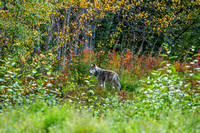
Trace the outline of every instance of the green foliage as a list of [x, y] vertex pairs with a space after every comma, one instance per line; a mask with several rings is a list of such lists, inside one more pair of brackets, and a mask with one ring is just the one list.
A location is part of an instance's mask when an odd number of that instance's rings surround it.
[[[168, 1], [110, 1], [106, 2], [102, 1], [49, 1], [33, 0], [25, 1], [5, 0], [0, 3], [0, 57], [0, 110], [2, 114], [0, 116], [0, 132], [166, 132], [199, 132], [199, 119], [200, 79], [199, 77], [200, 73], [199, 64], [200, 60], [199, 49], [199, 5], [198, 1], [182, 1], [178, 0]], [[89, 69], [89, 63], [95, 62], [100, 67], [115, 71], [119, 73], [122, 90], [118, 95], [116, 90], [112, 91], [108, 85], [104, 91], [98, 85], [97, 79], [93, 76], [88, 75]], [[154, 57], [157, 53], [160, 55]]]
[[[2, 132], [64, 132], [164, 132], [162, 131], [171, 132], [198, 132], [198, 126], [200, 122], [198, 114], [194, 114], [190, 112], [185, 113], [183, 110], [169, 109], [162, 110], [159, 114], [152, 116], [150, 111], [142, 109], [139, 114], [135, 113], [141, 108], [137, 102], [130, 102], [118, 103], [117, 100], [112, 102], [114, 102], [115, 106], [111, 108], [107, 108], [105, 112], [101, 113], [101, 117], [93, 114], [95, 111], [88, 108], [83, 107], [76, 104], [70, 103], [67, 102], [63, 105], [46, 106], [46, 103], [39, 101], [29, 106], [19, 107], [10, 109], [6, 111], [3, 111], [3, 115], [0, 116], [0, 123], [1, 121], [0, 130]], [[40, 108], [37, 110], [32, 110], [35, 108]]]
[[0, 106], [6, 106], [4, 107], [12, 106], [18, 104], [20, 105], [23, 104], [31, 103], [36, 99], [50, 100], [50, 102], [55, 102], [56, 98], [60, 93], [56, 88], [53, 88], [52, 80], [53, 80], [51, 76], [53, 75], [52, 71], [52, 67], [47, 63], [46, 66], [40, 66], [35, 62], [34, 62], [28, 65], [32, 68], [27, 70], [25, 66], [24, 69], [20, 68], [20, 64], [16, 63], [14, 59], [9, 58], [5, 58], [5, 60], [0, 61], [4, 63], [3, 64], [0, 68], [0, 76], [1, 74], [0, 83], [0, 87], [1, 101]]
[[[169, 63], [164, 61], [165, 62], [161, 62], [166, 65], [162, 68], [157, 69], [159, 70], [154, 70], [150, 73], [152, 74], [146, 78], [141, 80], [141, 85], [137, 91], [139, 92], [144, 99], [144, 103], [150, 103], [148, 106], [149, 109], [154, 110], [166, 108], [176, 107], [177, 108], [184, 108], [182, 109], [188, 108], [192, 110], [190, 111], [197, 112], [199, 111], [199, 104], [198, 99], [200, 98], [199, 91], [200, 86], [198, 82], [199, 82], [199, 75], [200, 73], [198, 69], [198, 68], [193, 67], [194, 63], [190, 62], [191, 66], [185, 66], [191, 69], [189, 69], [184, 71], [184, 75], [183, 75], [176, 70], [175, 65]], [[174, 59], [167, 55], [165, 56], [169, 59]], [[169, 49], [165, 48], [168, 52], [166, 53], [170, 53]], [[157, 111], [153, 113], [157, 114]]]
[[[77, 78], [77, 75], [71, 73], [70, 78], [61, 85], [63, 81], [57, 86], [63, 88], [61, 93], [64, 94], [63, 99], [59, 100], [53, 97], [51, 92], [53, 87], [50, 86], [49, 92], [47, 92], [49, 98], [42, 93], [46, 98], [46, 100], [37, 101], [31, 104], [14, 108], [10, 107], [10, 109], [2, 110], [3, 114], [1, 120], [0, 130], [4, 132], [10, 132], [14, 131], [19, 132], [29, 131], [40, 132], [115, 132], [161, 132], [164, 130], [167, 132], [194, 132], [198, 131], [199, 119], [199, 101], [198, 103], [199, 95], [197, 91], [199, 88], [198, 80], [199, 82], [199, 69], [192, 66], [195, 64], [190, 62], [192, 70], [185, 70], [182, 74], [177, 70], [175, 65], [171, 64], [167, 61], [162, 61], [163, 67], [156, 70], [153, 70], [149, 76], [140, 80], [135, 77], [127, 71], [123, 70], [120, 77], [122, 88], [122, 94], [118, 96], [116, 91], [111, 91], [110, 89], [102, 90], [98, 89], [93, 76], [88, 76], [84, 77], [81, 84], [80, 84], [78, 80], [72, 80], [73, 76]], [[163, 54], [166, 60], [171, 59], [169, 50], [166, 45], [167, 54]], [[33, 77], [38, 72], [37, 69], [32, 69]], [[42, 74], [37, 78], [42, 77], [41, 81], [45, 80], [45, 74]], [[52, 73], [50, 68], [47, 75]], [[78, 69], [79, 64], [75, 64]], [[6, 123], [10, 125], [8, 129]], [[59, 101], [63, 104], [58, 104], [58, 100]], [[87, 70], [83, 68], [83, 72]], [[9, 69], [8, 65], [6, 69]], [[20, 123], [18, 120], [20, 117]]]
[[138, 85], [135, 83], [128, 81], [130, 82], [122, 82], [124, 81], [120, 82], [121, 84], [121, 88], [125, 89], [123, 90], [131, 91], [135, 91], [136, 89], [137, 87], [138, 89]]
[[82, 55], [78, 55], [74, 57], [74, 61], [70, 69], [69, 75], [69, 79], [70, 77], [74, 83], [75, 82], [79, 84], [83, 84], [89, 72], [89, 66], [88, 62], [84, 62], [84, 60], [83, 62], [84, 58]]

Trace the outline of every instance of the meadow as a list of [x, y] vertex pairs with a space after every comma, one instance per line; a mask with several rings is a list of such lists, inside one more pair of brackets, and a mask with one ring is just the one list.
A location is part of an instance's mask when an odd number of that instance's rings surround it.
[[[118, 98], [113, 96], [107, 92], [110, 97], [105, 99], [105, 102], [102, 106], [100, 102], [95, 104], [91, 103], [90, 105], [84, 106], [79, 103], [73, 104], [70, 102], [61, 105], [57, 104], [51, 106], [44, 102], [40, 101], [35, 102], [34, 104], [21, 107], [18, 107], [14, 109], [9, 109], [1, 115], [1, 120], [0, 131], [3, 132], [176, 132], [178, 133], [183, 132], [194, 133], [199, 132], [199, 128], [200, 118], [198, 112], [192, 111], [188, 109], [184, 109], [184, 111], [175, 107], [169, 107], [169, 106], [164, 109], [158, 109], [155, 107], [154, 109], [145, 107], [147, 105], [142, 102], [129, 100], [119, 102]], [[100, 114], [99, 110], [102, 110]]]

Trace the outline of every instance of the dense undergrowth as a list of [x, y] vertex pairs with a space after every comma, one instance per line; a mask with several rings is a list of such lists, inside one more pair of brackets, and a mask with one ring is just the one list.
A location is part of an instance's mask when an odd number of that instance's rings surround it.
[[[50, 63], [42, 68], [38, 67], [33, 62], [31, 70], [27, 68], [26, 74], [18, 69], [13, 69], [13, 66], [19, 65], [15, 61], [9, 58], [3, 61], [4, 65], [1, 68], [1, 74], [3, 78], [1, 78], [1, 108], [1, 119], [0, 131], [5, 132], [22, 132], [26, 131], [39, 132], [199, 132], [200, 118], [199, 113], [200, 85], [199, 54], [195, 55], [188, 63], [179, 63], [179, 61], [173, 60], [176, 57], [171, 57], [167, 54], [160, 55], [160, 57], [143, 57], [138, 58], [132, 57], [128, 51], [125, 57], [113, 52], [109, 56], [102, 54], [100, 60], [104, 56], [110, 57], [99, 64], [99, 65], [105, 68], [113, 70], [120, 74], [120, 80], [122, 87], [121, 95], [115, 89], [113, 92], [109, 86], [104, 90], [98, 88], [98, 84], [96, 78], [88, 73], [89, 67], [88, 63], [90, 55], [85, 51], [84, 55], [75, 57], [71, 69], [62, 73], [56, 73]], [[99, 57], [94, 55], [91, 61], [99, 63]]]
[[[129, 95], [129, 92], [135, 92], [135, 90], [142, 90], [147, 94], [163, 95], [165, 102], [174, 97], [180, 99], [187, 99], [188, 102], [197, 101], [200, 92], [199, 63], [200, 58], [198, 54], [194, 55], [193, 57], [182, 63], [173, 56], [169, 55], [169, 51], [168, 54], [163, 54], [156, 57], [146, 56], [137, 57], [131, 55], [131, 52], [127, 52], [125, 55], [119, 54], [113, 51], [106, 54], [102, 51], [94, 53], [85, 49], [82, 54], [73, 57], [73, 60], [71, 68], [61, 73], [56, 70], [56, 60], [50, 60], [53, 58], [47, 58], [42, 54], [35, 56], [36, 60], [28, 64], [21, 64], [16, 60], [8, 57], [1, 61], [0, 72], [1, 77], [0, 80], [1, 85], [0, 88], [1, 100], [0, 107], [8, 107], [18, 105], [28, 104], [38, 99], [46, 101], [56, 102], [60, 99], [74, 99], [74, 97], [82, 97], [81, 91], [82, 92], [87, 94], [89, 92], [94, 93], [98, 87], [96, 78], [93, 76], [88, 74], [90, 61], [96, 62], [100, 67], [113, 70], [119, 74], [123, 92], [119, 95], [126, 98], [126, 95]], [[48, 56], [53, 56], [51, 52]], [[194, 102], [196, 104], [200, 103]]]

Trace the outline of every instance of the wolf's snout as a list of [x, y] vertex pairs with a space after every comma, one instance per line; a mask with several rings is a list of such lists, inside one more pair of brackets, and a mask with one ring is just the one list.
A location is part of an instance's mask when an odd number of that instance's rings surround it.
[[90, 74], [94, 74], [96, 72], [94, 70], [90, 70], [89, 72]]
[[94, 71], [89, 71], [90, 74], [94, 73], [92, 72]]

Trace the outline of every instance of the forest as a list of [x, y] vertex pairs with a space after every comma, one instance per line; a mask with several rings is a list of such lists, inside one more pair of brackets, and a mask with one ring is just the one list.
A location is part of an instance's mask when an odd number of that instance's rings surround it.
[[[0, 132], [120, 132], [176, 132], [178, 133], [183, 132], [194, 133], [200, 132], [200, 0], [87, 0], [1, 0], [0, 5], [0, 124]], [[94, 75], [89, 73], [91, 64], [95, 64], [100, 68], [116, 72], [119, 76], [119, 81], [121, 85], [121, 90], [119, 93], [116, 86], [114, 90], [108, 83], [105, 84], [106, 88], [99, 86], [98, 80]]]

